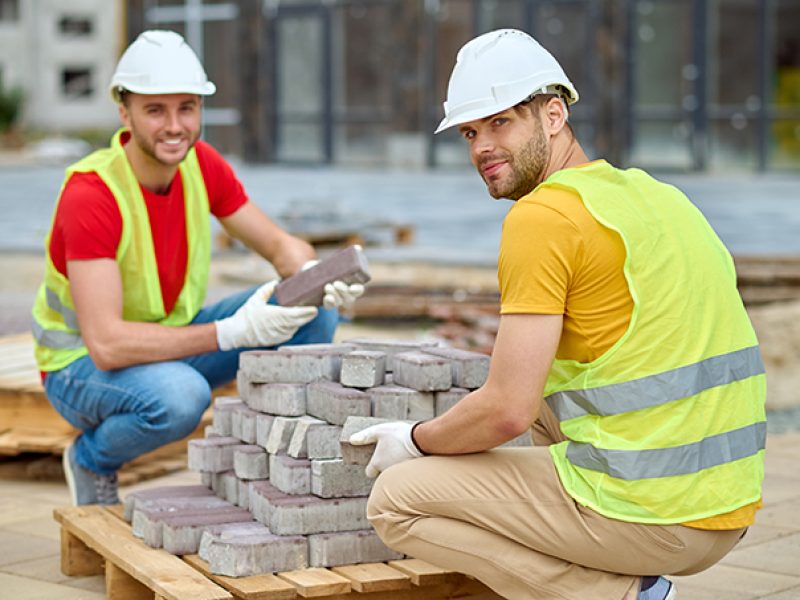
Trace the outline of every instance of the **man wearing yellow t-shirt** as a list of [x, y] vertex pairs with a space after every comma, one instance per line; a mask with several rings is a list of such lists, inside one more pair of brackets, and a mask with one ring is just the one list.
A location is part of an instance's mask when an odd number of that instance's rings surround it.
[[[731, 257], [703, 217], [681, 192], [636, 169], [618, 170], [604, 161], [589, 161], [567, 122], [568, 106], [579, 100], [577, 92], [553, 56], [520, 30], [500, 30], [481, 35], [459, 50], [439, 131], [456, 125], [469, 146], [470, 157], [493, 197], [515, 200], [504, 222], [498, 265], [502, 314], [487, 382], [441, 416], [426, 422], [381, 424], [354, 435], [351, 443], [377, 443], [367, 473], [382, 473], [371, 495], [368, 516], [383, 540], [398, 551], [475, 577], [506, 598], [674, 600], [676, 587], [662, 575], [694, 574], [718, 562], [740, 539], [760, 505], [765, 437], [765, 381], [757, 341], [739, 296]], [[534, 448], [495, 448], [532, 427]]]

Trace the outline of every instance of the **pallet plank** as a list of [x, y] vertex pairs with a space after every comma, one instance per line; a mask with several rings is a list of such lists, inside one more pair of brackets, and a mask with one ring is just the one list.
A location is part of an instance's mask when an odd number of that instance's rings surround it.
[[298, 594], [294, 585], [274, 575], [269, 574], [235, 578], [213, 574], [209, 570], [207, 562], [203, 560], [197, 555], [185, 555], [182, 560], [233, 594], [237, 599], [248, 600], [294, 600]]
[[105, 580], [106, 586], [106, 594], [107, 600], [151, 600], [154, 596], [154, 592], [145, 585], [111, 562], [108, 562], [106, 566]]
[[449, 577], [453, 572], [435, 566], [419, 559], [402, 559], [404, 560], [388, 561], [388, 565], [408, 575], [413, 583], [418, 586], [436, 585], [446, 583]]
[[351, 589], [351, 585], [349, 580], [327, 569], [321, 568], [307, 568], [307, 569], [284, 572], [276, 574], [281, 578], [295, 586], [299, 595], [305, 597], [318, 597], [335, 595], [348, 593]]
[[79, 538], [90, 548], [102, 555], [107, 563], [112, 563], [143, 584], [150, 590], [151, 598], [155, 593], [169, 600], [181, 600], [187, 598], [194, 600], [212, 600], [232, 598], [230, 594], [178, 558], [164, 551], [151, 548], [131, 535], [130, 527], [120, 521], [101, 507], [95, 506], [60, 508], [54, 511], [54, 518], [72, 534]]
[[71, 576], [90, 576], [102, 574], [104, 571], [104, 560], [102, 556], [87, 546], [78, 538], [62, 527], [60, 531], [61, 555], [61, 571], [64, 575]]
[[350, 580], [353, 589], [363, 593], [368, 592], [391, 591], [410, 588], [411, 584], [409, 576], [383, 563], [366, 563], [368, 564], [345, 565], [331, 568], [332, 571]]

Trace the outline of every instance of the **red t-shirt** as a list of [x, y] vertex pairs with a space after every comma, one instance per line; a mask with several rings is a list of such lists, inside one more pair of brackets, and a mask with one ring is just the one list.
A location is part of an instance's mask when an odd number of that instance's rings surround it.
[[[66, 261], [115, 257], [122, 233], [122, 219], [117, 203], [110, 190], [96, 173], [74, 173], [64, 187], [54, 219], [49, 251], [55, 268], [66, 277]], [[152, 234], [164, 306], [168, 314], [173, 308], [185, 281], [188, 249], [182, 180], [178, 172], [166, 194], [157, 194], [141, 187], [147, 208]], [[229, 216], [248, 201], [244, 188], [227, 162], [208, 144], [199, 140], [195, 146], [201, 172], [206, 186], [211, 213], [218, 218]], [[124, 144], [129, 134], [123, 134]]]

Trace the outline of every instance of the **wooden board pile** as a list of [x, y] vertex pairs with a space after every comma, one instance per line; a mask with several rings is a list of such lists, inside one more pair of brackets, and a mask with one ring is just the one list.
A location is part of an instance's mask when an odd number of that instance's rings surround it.
[[[240, 397], [216, 398], [213, 421], [204, 438], [189, 443], [189, 468], [200, 472], [204, 485], [161, 489], [129, 495], [126, 499], [126, 518], [132, 521], [135, 536], [175, 554], [199, 553], [215, 574], [238, 576], [402, 558], [382, 543], [366, 520], [367, 499], [373, 483], [363, 472], [374, 447], [352, 447], [347, 442], [349, 435], [373, 424], [389, 420], [423, 420], [443, 413], [487, 379], [489, 356], [435, 345], [431, 342], [408, 342], [360, 339], [337, 344], [285, 346], [275, 351], [242, 352], [237, 380]], [[508, 445], [530, 445], [527, 434]]]

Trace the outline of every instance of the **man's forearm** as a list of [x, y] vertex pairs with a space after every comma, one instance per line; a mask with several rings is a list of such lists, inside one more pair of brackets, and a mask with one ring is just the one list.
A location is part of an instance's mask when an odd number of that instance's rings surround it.
[[175, 327], [152, 323], [121, 321], [109, 327], [100, 335], [90, 337], [86, 342], [95, 365], [101, 370], [110, 370], [128, 367], [140, 364], [180, 359], [193, 355], [217, 350], [216, 325], [212, 323]]

